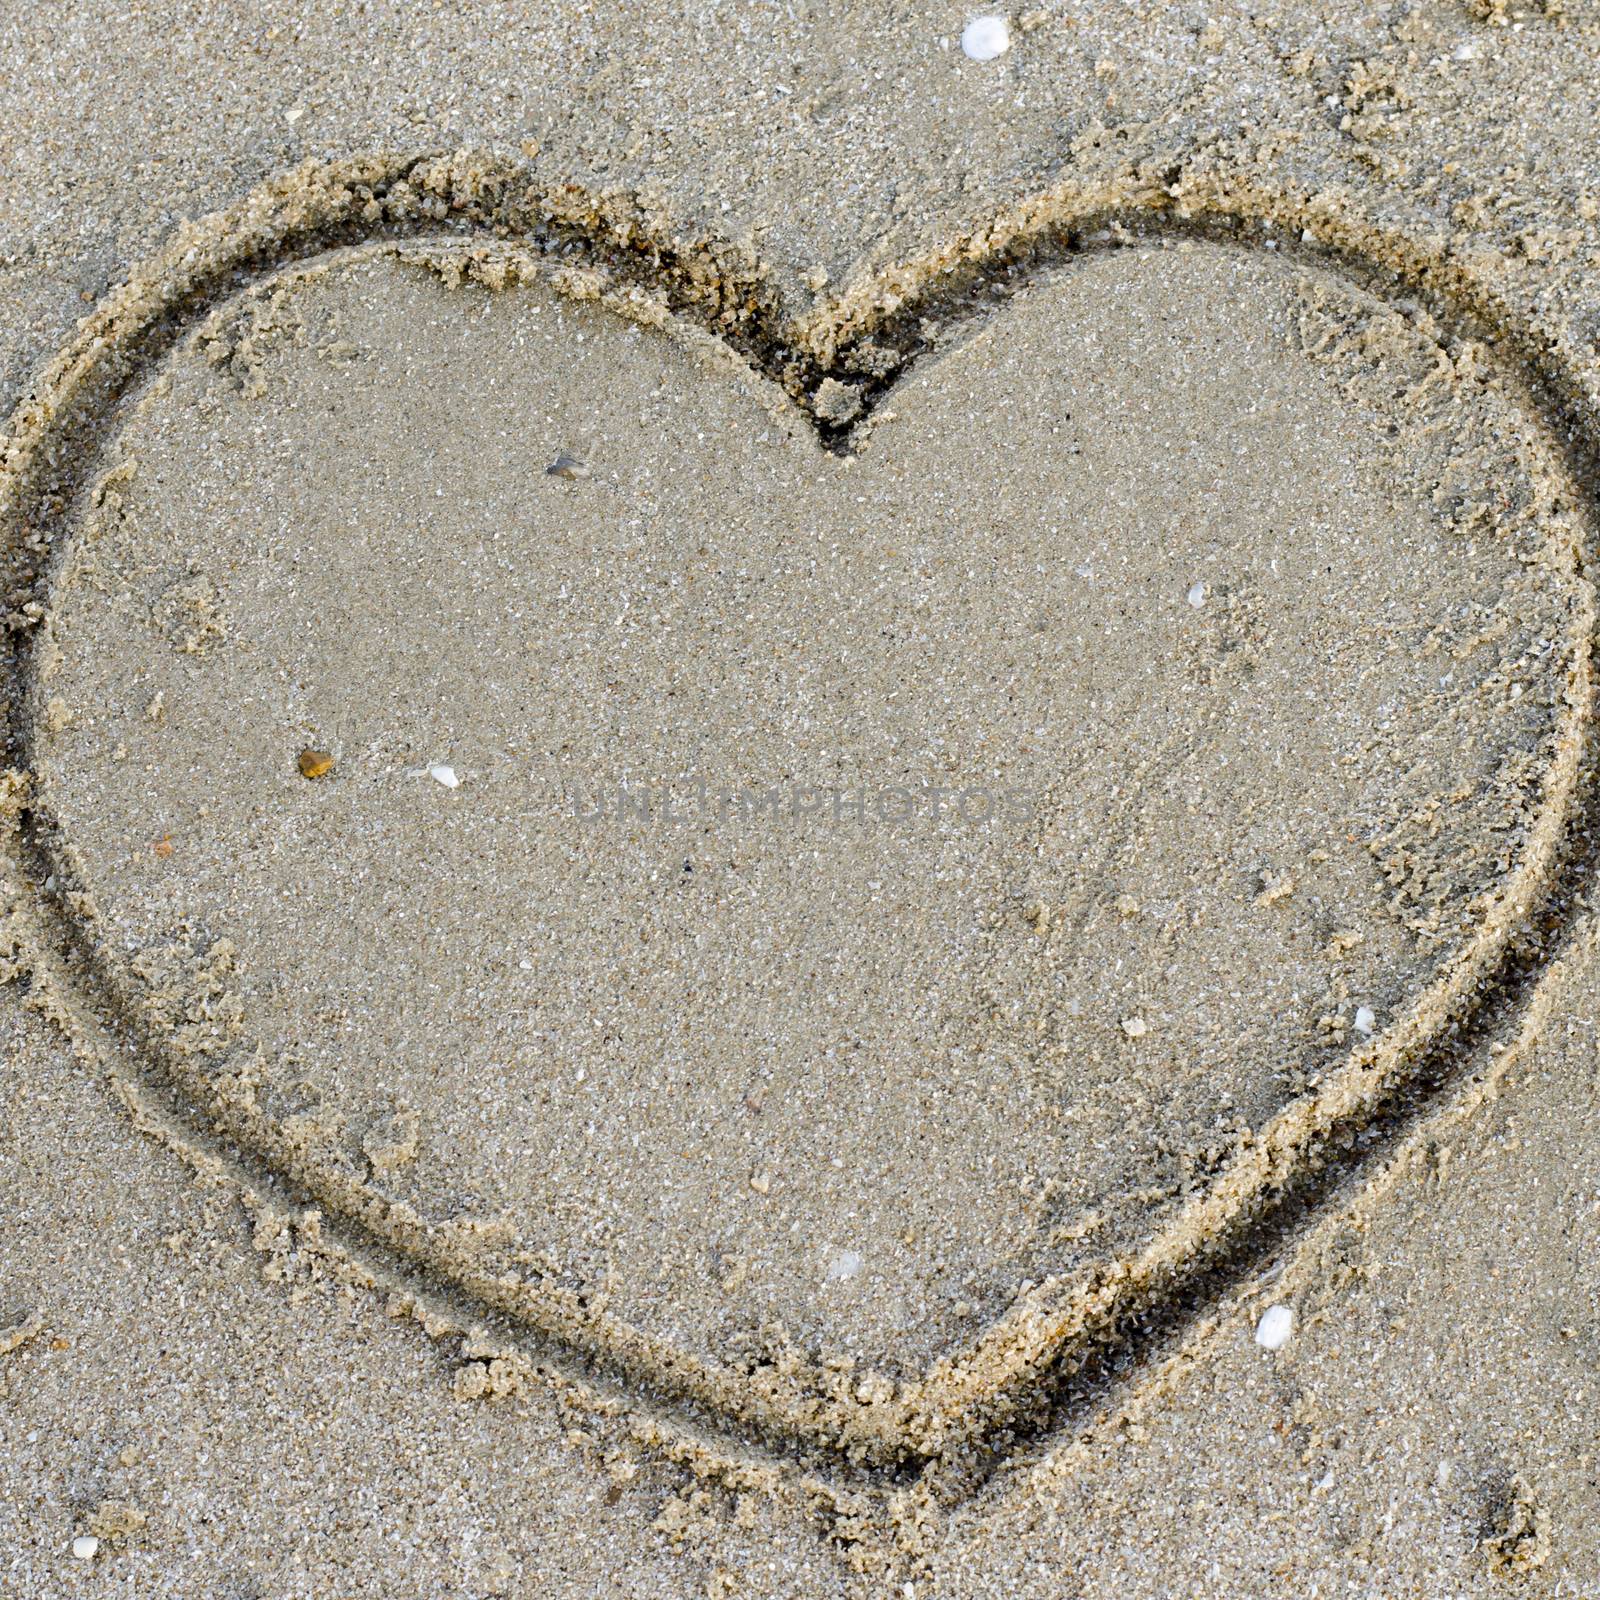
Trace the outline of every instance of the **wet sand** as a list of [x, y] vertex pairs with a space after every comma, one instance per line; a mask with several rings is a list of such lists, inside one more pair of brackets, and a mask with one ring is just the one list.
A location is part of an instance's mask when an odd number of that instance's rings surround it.
[[[103, 319], [13, 418], [7, 479], [13, 631], [6, 1087], [0, 1425], [7, 1587], [22, 1593], [998, 1593], [1584, 1593], [1594, 1582], [1595, 1123], [1587, 853], [1596, 175], [1581, 110], [1552, 111], [1600, 49], [1593, 15], [1515, 17], [1018, 18], [996, 61], [966, 60], [952, 15], [690, 30], [583, 13], [473, 55], [479, 21], [371, 19], [372, 76], [349, 78], [348, 37], [176, 27], [196, 51], [173, 58], [150, 16], [14, 40], [4, 315], [9, 406], [97, 302]], [[178, 219], [232, 204], [298, 159], [305, 164], [158, 256]], [[124, 153], [155, 103], [184, 107], [136, 165]], [[1269, 1305], [1293, 1312], [1279, 1349], [1253, 1337]], [[1514, 170], [1485, 129], [1530, 130]]]

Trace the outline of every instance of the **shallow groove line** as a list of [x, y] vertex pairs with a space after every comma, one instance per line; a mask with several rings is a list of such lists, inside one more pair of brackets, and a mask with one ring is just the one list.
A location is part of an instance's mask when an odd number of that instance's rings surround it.
[[[520, 241], [558, 264], [576, 262], [663, 297], [673, 313], [710, 331], [804, 406], [825, 378], [858, 378], [849, 355], [867, 340], [893, 351], [893, 367], [861, 386], [864, 418], [850, 429], [818, 427], [827, 448], [869, 447], [872, 411], [930, 348], [926, 322], [951, 330], [984, 314], [1030, 280], [1096, 250], [1173, 235], [1253, 243], [1277, 215], [1326, 225], [1327, 239], [1284, 249], [1370, 282], [1389, 273], [1439, 307], [1448, 326], [1477, 328], [1525, 385], [1535, 413], [1560, 419], [1566, 464], [1580, 487], [1597, 479], [1595, 453], [1580, 416], [1593, 399], [1559, 359], [1458, 263], [1437, 264], [1418, 246], [1301, 200], [1238, 187], [1186, 192], [1181, 182], [1082, 188], [1037, 199], [974, 240], [882, 273], [805, 319], [788, 319], [766, 272], [721, 240], [679, 241], [667, 220], [633, 197], [592, 197], [571, 185], [538, 185], [516, 165], [476, 157], [374, 157], [304, 169], [264, 186], [231, 212], [186, 230], [150, 268], [110, 295], [18, 408], [1, 452], [0, 517], [12, 593], [38, 601], [48, 589], [48, 528], [65, 525], [92, 476], [96, 439], [128, 391], [202, 315], [252, 281], [334, 248], [368, 241]], [[1037, 1301], [1008, 1313], [965, 1355], [936, 1364], [917, 1403], [891, 1429], [859, 1430], [847, 1415], [809, 1412], [792, 1395], [739, 1392], [746, 1421], [701, 1371], [658, 1369], [516, 1319], [489, 1318], [545, 1365], [575, 1370], [607, 1393], [689, 1411], [697, 1439], [722, 1434], [753, 1468], [797, 1458], [847, 1486], [890, 1488], [922, 1475], [968, 1493], [1015, 1449], [1067, 1426], [1152, 1339], [1172, 1337], [1336, 1195], [1370, 1158], [1414, 1126], [1445, 1087], [1470, 1076], [1495, 1037], [1530, 1012], [1543, 970], [1575, 936], [1600, 812], [1592, 746], [1592, 678], [1587, 648], [1578, 649], [1566, 734], [1531, 849], [1446, 998], [1407, 1035], [1339, 1069], [1339, 1089], [1312, 1117], [1300, 1100], [1295, 1123], [1259, 1130], [1242, 1194], [1229, 1198], [1213, 1183], [1187, 1237], [1106, 1266], [1101, 1277], [1047, 1308]], [[241, 1184], [276, 1203], [305, 1191], [203, 1109], [117, 994], [66, 900], [74, 887], [68, 857], [48, 817], [28, 810], [17, 779], [16, 827], [6, 842], [12, 924], [27, 923], [40, 985], [94, 1001], [77, 1025], [107, 1061], [137, 1060], [135, 1080], [164, 1103], [159, 1113], [236, 1168]], [[352, 1256], [372, 1272], [470, 1318], [485, 1296], [399, 1245], [385, 1245], [358, 1210], [339, 1223]], [[28, 631], [16, 625], [7, 735], [11, 763], [23, 775], [29, 766]], [[205, 238], [236, 246], [212, 271], [194, 264]], [[1000, 1382], [976, 1354], [1000, 1352]], [[1585, 570], [1592, 563], [1593, 515], [1586, 517]]]

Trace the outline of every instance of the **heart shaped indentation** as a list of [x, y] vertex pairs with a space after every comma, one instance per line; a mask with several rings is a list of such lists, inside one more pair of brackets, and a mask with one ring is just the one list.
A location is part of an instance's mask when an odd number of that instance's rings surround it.
[[655, 299], [612, 295], [517, 248], [431, 238], [330, 249], [211, 301], [96, 432], [99, 471], [63, 519], [31, 704], [36, 835], [73, 900], [107, 1002], [196, 1113], [352, 1226], [501, 1315], [743, 1419], [884, 1461], [936, 1452], [1012, 1413], [1020, 1385], [1139, 1275], [1153, 1283], [1253, 1206], [1376, 1084], [1394, 1082], [1490, 971], [1542, 880], [1571, 794], [1573, 727], [1587, 709], [1588, 592], [1575, 568], [1564, 465], [1510, 381], [1418, 311], [1397, 311], [1325, 264], [1201, 241], [1087, 253], [961, 326], [886, 390], [889, 349], [860, 341], [815, 392], [836, 433], [866, 397], [878, 402], [851, 455], [827, 451], [790, 397]]

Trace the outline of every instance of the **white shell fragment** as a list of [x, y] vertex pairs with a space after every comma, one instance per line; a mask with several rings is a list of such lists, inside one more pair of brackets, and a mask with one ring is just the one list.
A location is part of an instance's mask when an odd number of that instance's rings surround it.
[[74, 1558], [85, 1561], [92, 1560], [97, 1554], [100, 1542], [98, 1538], [92, 1535], [82, 1535], [77, 1537], [72, 1541], [71, 1552]]
[[1008, 23], [1004, 17], [991, 15], [973, 19], [964, 28], [960, 41], [963, 52], [972, 60], [986, 62], [997, 58], [1009, 49], [1011, 41]]
[[826, 1277], [828, 1282], [846, 1281], [858, 1275], [863, 1265], [863, 1257], [859, 1252], [852, 1250], [844, 1250], [835, 1255], [827, 1270]]
[[1196, 581], [1188, 590], [1186, 594], [1187, 603], [1192, 607], [1197, 609], [1203, 607], [1209, 595], [1209, 585], [1203, 581]]
[[429, 775], [438, 783], [448, 788], [453, 789], [459, 786], [461, 781], [452, 766], [444, 765], [433, 765], [428, 768]]
[[1281, 1304], [1270, 1306], [1264, 1311], [1257, 1324], [1254, 1337], [1257, 1344], [1268, 1351], [1275, 1351], [1284, 1347], [1292, 1336], [1294, 1320], [1294, 1313], [1290, 1307]]
[[545, 470], [547, 475], [554, 476], [569, 481], [576, 481], [588, 478], [591, 474], [589, 466], [580, 459], [565, 450], [560, 450], [553, 462]]
[[1376, 1023], [1375, 1013], [1371, 1007], [1363, 1005], [1356, 1010], [1353, 1023], [1354, 1029], [1362, 1035], [1369, 1036], [1373, 1033]]

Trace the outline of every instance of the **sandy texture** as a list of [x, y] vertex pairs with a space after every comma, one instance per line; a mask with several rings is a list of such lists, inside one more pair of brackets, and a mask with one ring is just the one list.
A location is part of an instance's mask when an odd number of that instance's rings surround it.
[[[179, 185], [111, 167], [102, 137], [51, 166], [102, 189], [130, 262], [160, 238], [177, 192], [233, 200], [320, 121], [327, 150], [465, 142], [510, 154], [305, 169], [136, 274], [15, 418], [7, 462], [15, 635], [10, 927], [25, 976], [10, 1014], [0, 1446], [17, 1592], [74, 1592], [119, 1570], [128, 1593], [1052, 1592], [1586, 1593], [1593, 1586], [1595, 1235], [1588, 723], [1596, 196], [1578, 112], [1513, 175], [1478, 136], [1595, 64], [1590, 17], [1476, 18], [1444, 8], [1355, 20], [1029, 17], [1000, 63], [962, 62], [942, 16], [704, 36], [749, 63], [760, 113], [668, 40], [587, 15], [503, 59], [542, 110], [536, 139], [507, 129], [483, 64], [448, 63], [485, 22], [377, 23], [396, 98], [453, 103], [398, 139], [383, 92], [341, 87], [347, 40], [265, 35], [226, 93], [294, 98], [273, 141], [210, 124], [204, 73], [133, 42], [97, 120], [167, 93], [191, 113], [160, 148]], [[7, 354], [19, 372], [65, 343], [88, 200], [46, 201], [42, 136], [17, 145]], [[860, 44], [903, 39], [903, 83], [849, 89]], [[90, 64], [66, 29], [36, 58], [17, 27], [15, 95], [35, 62]], [[1295, 1308], [1294, 1340], [1269, 1356], [1248, 1335], [1269, 1301]], [[883, 168], [888, 199], [844, 198], [839, 175]], [[1003, 794], [997, 817], [925, 797]], [[1218, 135], [1246, 82], [1254, 127]]]

